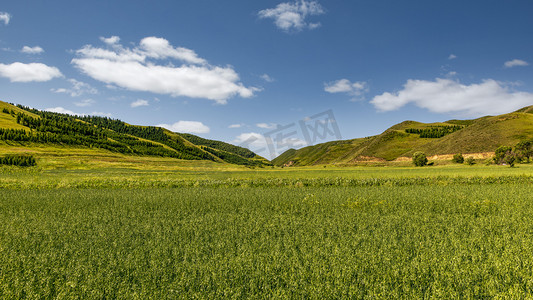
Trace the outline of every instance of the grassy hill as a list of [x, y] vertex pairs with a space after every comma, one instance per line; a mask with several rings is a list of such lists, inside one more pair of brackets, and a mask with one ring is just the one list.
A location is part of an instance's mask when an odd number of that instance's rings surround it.
[[529, 106], [512, 113], [495, 116], [487, 116], [472, 120], [452, 120], [436, 123], [423, 123], [412, 121], [405, 121], [391, 127], [379, 135], [357, 139], [330, 142], [307, 147], [298, 150], [290, 149], [276, 158], [272, 162], [276, 165], [293, 165], [298, 166], [328, 164], [337, 164], [341, 165], [358, 163], [362, 161], [391, 161], [403, 157], [411, 157], [414, 152], [422, 151], [428, 155], [439, 155], [461, 153], [465, 154], [470, 153], [492, 152], [498, 147], [504, 145], [514, 145], [522, 140], [533, 139], [533, 106]]
[[103, 155], [110, 153], [138, 157], [160, 157], [183, 160], [201, 160], [251, 166], [259, 166], [270, 165], [269, 161], [244, 148], [218, 141], [205, 139], [189, 134], [176, 133], [159, 127], [130, 125], [122, 121], [103, 117], [89, 116], [77, 116], [41, 111], [22, 106], [17, 106], [0, 101], [0, 153], [44, 153], [43, 149], [53, 149], [62, 148], [66, 151], [54, 151], [63, 155], [70, 154], [93, 152]]

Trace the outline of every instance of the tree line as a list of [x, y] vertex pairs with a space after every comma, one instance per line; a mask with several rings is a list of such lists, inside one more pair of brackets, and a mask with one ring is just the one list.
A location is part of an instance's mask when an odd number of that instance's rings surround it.
[[11, 155], [6, 155], [2, 157], [0, 157], [0, 164], [3, 165], [7, 165], [24, 166], [22, 167], [31, 166], [35, 166], [36, 162], [35, 158], [31, 155], [9, 154]]
[[[192, 160], [205, 158], [187, 153], [179, 152], [166, 148], [162, 145], [148, 141], [143, 141], [136, 137], [129, 136], [125, 134], [120, 134], [111, 130], [96, 126], [87, 122], [81, 121], [71, 116], [62, 114], [32, 110], [25, 107], [21, 107], [39, 115], [40, 118], [35, 118], [23, 113], [17, 113], [14, 115], [18, 124], [30, 128], [30, 130], [12, 129], [0, 129], [0, 139], [8, 141], [41, 143], [84, 146], [91, 148], [99, 148], [118, 153], [169, 157]], [[2, 111], [13, 115], [13, 111], [5, 109]]]
[[440, 138], [444, 136], [462, 129], [463, 127], [464, 126], [454, 125], [452, 126], [434, 126], [422, 129], [412, 128], [405, 129], [405, 133], [417, 134], [422, 138]]

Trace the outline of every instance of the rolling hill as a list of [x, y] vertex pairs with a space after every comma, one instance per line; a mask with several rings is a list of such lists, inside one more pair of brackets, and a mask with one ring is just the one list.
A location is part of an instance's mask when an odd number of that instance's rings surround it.
[[11, 153], [10, 149], [31, 153], [33, 149], [61, 147], [64, 153], [71, 154], [81, 151], [85, 152], [93, 150], [99, 153], [112, 153], [140, 157], [162, 157], [183, 160], [200, 160], [250, 166], [257, 166], [272, 165], [269, 161], [247, 149], [223, 142], [205, 139], [190, 134], [176, 133], [160, 127], [131, 125], [119, 120], [94, 116], [74, 116], [37, 110], [0, 101], [0, 147], [4, 153]]
[[415, 151], [424, 151], [428, 156], [461, 153], [465, 154], [474, 153], [493, 152], [498, 147], [504, 145], [514, 145], [522, 140], [533, 139], [533, 106], [529, 106], [514, 112], [496, 116], [487, 116], [472, 120], [452, 120], [436, 123], [423, 123], [412, 121], [405, 121], [395, 125], [386, 130], [382, 134], [370, 137], [348, 140], [336, 141], [310, 146], [296, 150], [291, 148], [272, 161], [276, 166], [289, 165], [300, 166], [330, 164], [346, 165], [355, 164], [364, 161], [391, 161], [411, 156]]

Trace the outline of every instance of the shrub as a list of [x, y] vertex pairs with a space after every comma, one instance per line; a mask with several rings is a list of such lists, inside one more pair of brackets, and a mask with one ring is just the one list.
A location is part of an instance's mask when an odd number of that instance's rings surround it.
[[415, 152], [413, 155], [413, 164], [416, 166], [425, 166], [428, 162], [428, 160], [424, 152]]
[[452, 162], [456, 163], [461, 164], [464, 162], [464, 156], [463, 158], [462, 154], [458, 153], [459, 154], [455, 154], [452, 159]]
[[466, 164], [472, 166], [470, 165], [474, 165], [476, 163], [474, 158], [472, 157], [468, 157], [465, 161]]

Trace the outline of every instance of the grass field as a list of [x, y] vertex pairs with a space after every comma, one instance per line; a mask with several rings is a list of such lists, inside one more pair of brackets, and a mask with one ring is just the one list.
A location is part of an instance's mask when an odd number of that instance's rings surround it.
[[28, 168], [2, 167], [0, 174], [0, 298], [140, 298], [347, 298], [531, 298], [533, 294], [533, 165], [521, 165], [517, 168], [494, 166], [445, 166], [418, 168], [392, 167], [251, 169], [208, 163], [195, 167], [184, 162], [158, 169], [146, 161], [146, 166], [111, 168], [107, 166], [79, 169], [73, 165], [62, 168], [38, 167]]

